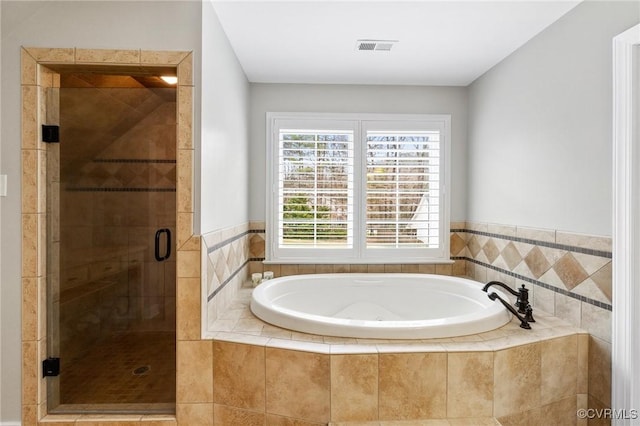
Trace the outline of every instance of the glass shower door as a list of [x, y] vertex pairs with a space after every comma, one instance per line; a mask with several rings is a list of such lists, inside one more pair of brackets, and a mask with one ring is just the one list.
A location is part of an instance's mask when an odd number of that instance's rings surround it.
[[90, 74], [62, 75], [59, 92], [50, 96], [59, 98], [60, 143], [49, 147], [48, 156], [51, 187], [49, 201], [51, 259], [48, 263], [49, 356], [59, 358], [60, 375], [49, 379], [49, 412], [173, 412], [175, 404], [175, 285], [176, 139], [175, 88], [145, 87], [144, 80], [128, 76], [101, 76]]

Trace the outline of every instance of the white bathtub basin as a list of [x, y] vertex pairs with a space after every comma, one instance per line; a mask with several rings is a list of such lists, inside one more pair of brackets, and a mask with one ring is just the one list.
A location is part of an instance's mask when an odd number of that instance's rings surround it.
[[[262, 320], [277, 326], [301, 332], [331, 336], [363, 338], [408, 339], [441, 338], [481, 333], [498, 328], [510, 321], [511, 315], [499, 302], [490, 300], [478, 282], [462, 278], [427, 274], [351, 274], [347, 273], [288, 276], [274, 279], [259, 285], [252, 293], [251, 311]], [[504, 294], [492, 286], [491, 290], [508, 300]]]

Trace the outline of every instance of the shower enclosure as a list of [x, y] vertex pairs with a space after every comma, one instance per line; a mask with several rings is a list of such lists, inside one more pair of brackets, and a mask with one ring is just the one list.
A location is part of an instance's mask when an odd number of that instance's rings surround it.
[[175, 408], [175, 339], [176, 273], [175, 250], [176, 200], [176, 89], [155, 76], [84, 73], [61, 73], [61, 87], [47, 90], [47, 122], [59, 124], [59, 143], [49, 143], [47, 152], [48, 214], [47, 304], [48, 326], [48, 396], [49, 412], [145, 412], [172, 413]]

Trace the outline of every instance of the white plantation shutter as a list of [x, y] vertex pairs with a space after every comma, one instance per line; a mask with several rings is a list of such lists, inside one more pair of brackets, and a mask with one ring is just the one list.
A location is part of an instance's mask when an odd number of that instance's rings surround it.
[[280, 247], [328, 247], [351, 248], [353, 244], [353, 183], [354, 131], [279, 129], [279, 144], [278, 239]]
[[440, 131], [367, 131], [366, 136], [367, 150], [366, 161], [366, 234], [367, 248], [384, 248], [417, 247], [435, 248], [439, 246], [440, 209]]
[[450, 116], [352, 114], [268, 113], [267, 240], [266, 263], [414, 263], [444, 261], [449, 260], [448, 239], [448, 195], [445, 190], [448, 182], [448, 149], [450, 130]]

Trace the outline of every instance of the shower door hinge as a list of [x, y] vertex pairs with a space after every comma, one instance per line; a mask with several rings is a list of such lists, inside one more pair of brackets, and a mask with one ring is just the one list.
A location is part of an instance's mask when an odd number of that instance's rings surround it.
[[59, 143], [59, 126], [55, 125], [46, 125], [42, 124], [42, 136], [43, 142], [50, 143]]
[[60, 373], [60, 358], [49, 357], [42, 361], [43, 377], [52, 376], [58, 376]]

